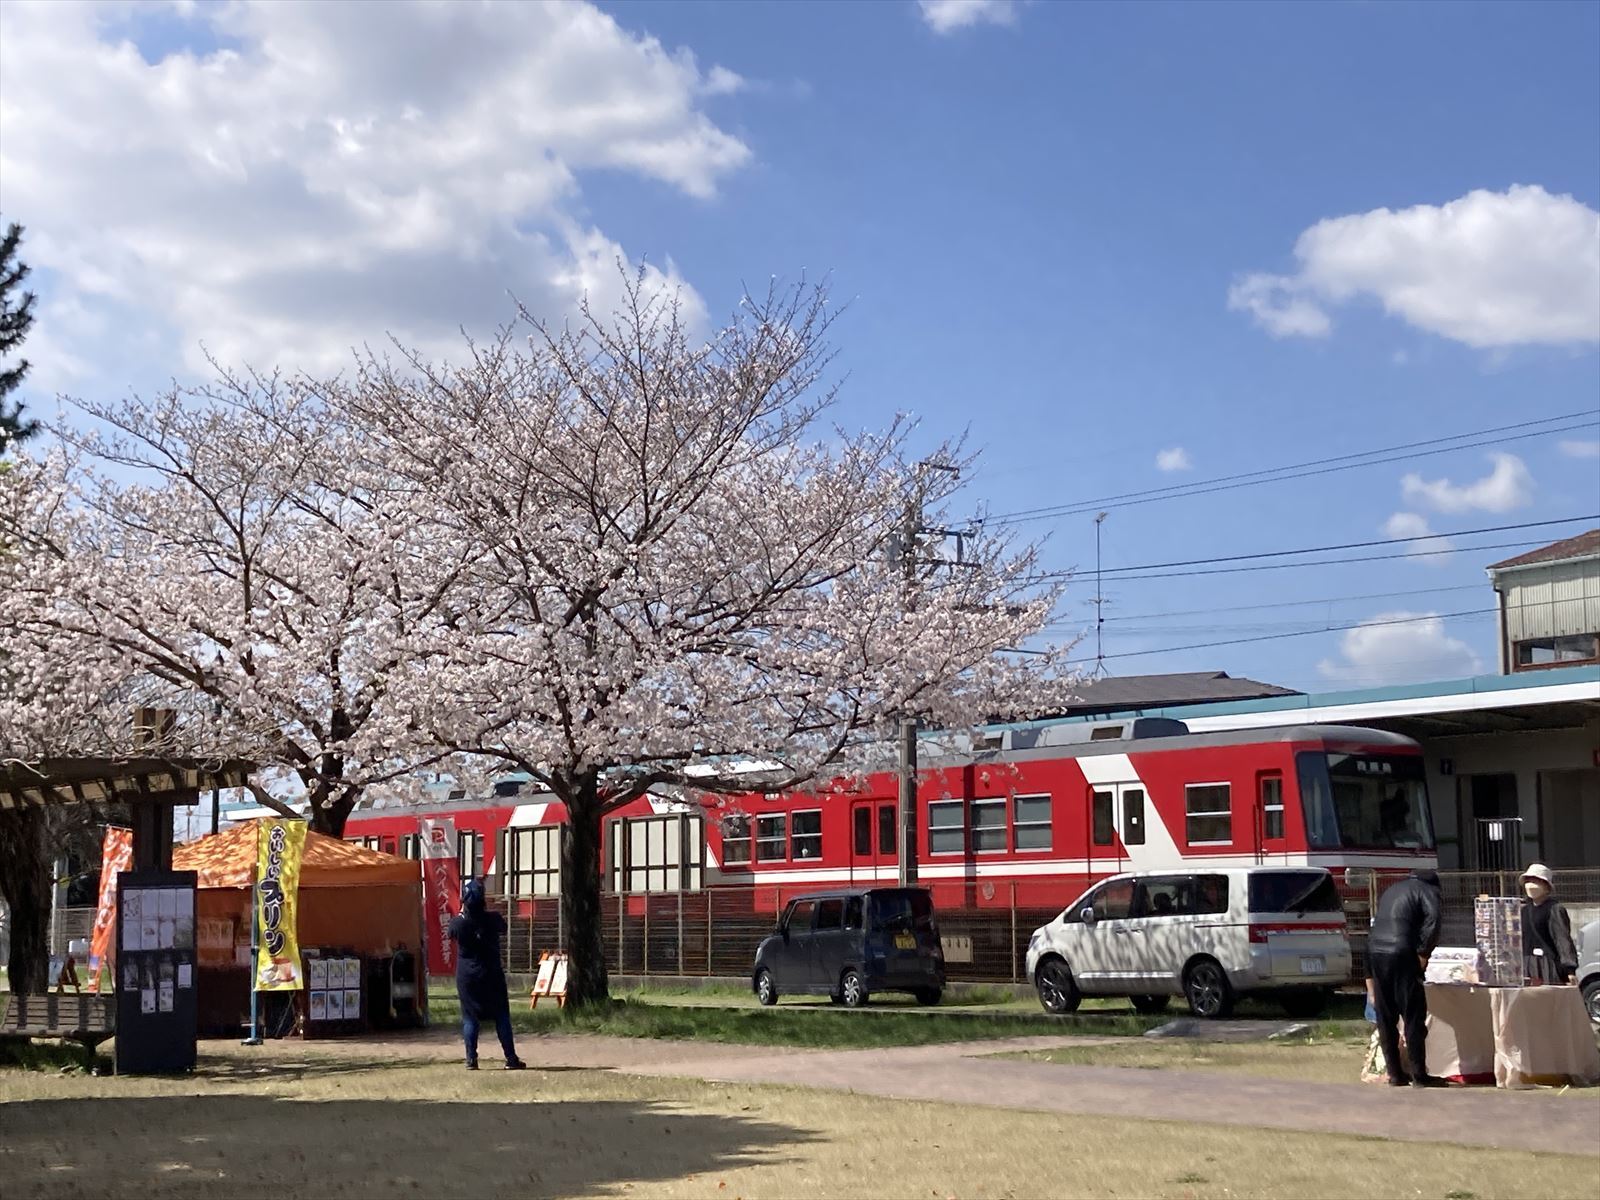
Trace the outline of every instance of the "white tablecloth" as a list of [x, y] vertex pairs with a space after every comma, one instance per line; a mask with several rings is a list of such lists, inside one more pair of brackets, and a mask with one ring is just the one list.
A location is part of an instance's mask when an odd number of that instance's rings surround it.
[[1600, 1084], [1600, 1050], [1578, 989], [1567, 985], [1518, 988], [1489, 988], [1495, 1043], [1494, 1071], [1497, 1084], [1503, 1087], [1525, 1087], [1543, 1084]]
[[1490, 988], [1456, 984], [1428, 984], [1425, 992], [1429, 1011], [1426, 1052], [1427, 1065], [1431, 1074], [1470, 1084], [1488, 1084], [1496, 1079], [1496, 1040]]

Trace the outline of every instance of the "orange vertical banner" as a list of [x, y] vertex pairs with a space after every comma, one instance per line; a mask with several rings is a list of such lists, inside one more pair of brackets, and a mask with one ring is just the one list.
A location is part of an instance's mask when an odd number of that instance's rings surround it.
[[89, 991], [99, 992], [101, 970], [110, 959], [116, 918], [116, 879], [119, 872], [130, 869], [132, 862], [132, 830], [109, 825], [104, 833], [97, 909], [92, 930], [89, 963]]

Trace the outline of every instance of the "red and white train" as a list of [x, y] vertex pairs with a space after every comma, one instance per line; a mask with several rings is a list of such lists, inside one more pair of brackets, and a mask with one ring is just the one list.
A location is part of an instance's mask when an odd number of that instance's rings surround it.
[[[1192, 734], [1177, 720], [1141, 718], [1118, 722], [1037, 724], [995, 733], [984, 749], [928, 760], [919, 777], [916, 829], [918, 877], [942, 909], [1016, 906], [1021, 887], [1030, 905], [1065, 903], [1098, 877], [1132, 869], [1270, 864], [1394, 870], [1437, 865], [1421, 748], [1405, 736], [1360, 728], [1329, 726]], [[789, 895], [813, 889], [894, 881], [898, 870], [897, 780], [891, 772], [815, 790], [775, 796], [706, 797], [699, 805], [647, 796], [607, 819], [603, 867], [610, 890], [628, 895], [733, 888], [750, 890], [754, 911], [771, 912]], [[414, 855], [419, 816], [451, 816], [459, 832], [462, 873], [487, 877], [494, 893], [531, 900], [558, 895], [562, 805], [513, 778], [497, 784], [493, 798], [360, 810], [347, 822], [346, 837], [389, 852]]]

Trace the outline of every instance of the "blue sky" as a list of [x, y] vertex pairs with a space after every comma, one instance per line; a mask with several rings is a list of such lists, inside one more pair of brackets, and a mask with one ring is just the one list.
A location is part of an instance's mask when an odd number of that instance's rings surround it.
[[[967, 491], [973, 507], [1001, 513], [1229, 475], [1600, 406], [1600, 5], [979, 5], [961, 25], [941, 6], [653, 3], [439, 12], [291, 5], [95, 10], [7, 5], [0, 45], [0, 210], [28, 226], [46, 320], [31, 347], [40, 389], [119, 390], [193, 372], [200, 341], [227, 357], [311, 358], [391, 330], [430, 346], [502, 314], [505, 288], [558, 312], [618, 254], [645, 259], [719, 315], [767, 276], [826, 275], [850, 309], [837, 328], [844, 425], [880, 425], [899, 409], [919, 414], [930, 442], [967, 428], [985, 456]], [[1216, 668], [1312, 690], [1495, 668], [1489, 618], [1414, 619], [1490, 606], [1483, 565], [1517, 551], [1472, 545], [1553, 540], [1586, 527], [1576, 524], [1464, 540], [1452, 557], [1108, 584], [1107, 663], [1115, 673]], [[1108, 509], [1104, 562], [1114, 567], [1539, 521], [1600, 512], [1599, 432], [1593, 428], [1165, 503]], [[1056, 567], [1093, 565], [1093, 520], [1086, 514], [1018, 526]], [[1120, 658], [1124, 654], [1389, 616], [1393, 626]], [[1092, 584], [1070, 592], [1066, 624], [1087, 622]]]

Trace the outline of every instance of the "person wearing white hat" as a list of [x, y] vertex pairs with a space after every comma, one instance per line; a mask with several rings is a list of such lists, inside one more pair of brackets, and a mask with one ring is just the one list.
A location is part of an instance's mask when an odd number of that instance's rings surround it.
[[[1577, 971], [1577, 955], [1568, 912], [1553, 896], [1554, 882], [1550, 869], [1542, 863], [1534, 863], [1521, 875], [1521, 882], [1526, 897], [1522, 914], [1524, 954], [1529, 966], [1529, 976], [1533, 977], [1537, 968], [1543, 982], [1568, 983]], [[1542, 958], [1543, 968], [1535, 967]]]

